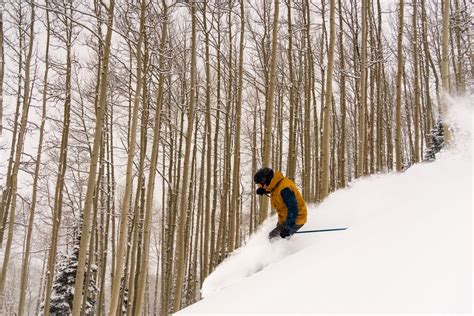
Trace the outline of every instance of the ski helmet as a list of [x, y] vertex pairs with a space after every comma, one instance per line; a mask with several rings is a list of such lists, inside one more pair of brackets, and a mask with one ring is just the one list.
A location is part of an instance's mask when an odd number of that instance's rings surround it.
[[269, 185], [273, 177], [274, 173], [272, 169], [267, 167], [263, 167], [256, 172], [254, 176], [254, 181], [257, 185], [259, 183]]

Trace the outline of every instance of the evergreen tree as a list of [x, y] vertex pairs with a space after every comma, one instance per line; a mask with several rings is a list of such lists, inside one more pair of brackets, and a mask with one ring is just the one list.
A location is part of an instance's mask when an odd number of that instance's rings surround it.
[[431, 129], [429, 137], [430, 141], [429, 147], [425, 150], [424, 161], [434, 161], [436, 157], [436, 155], [442, 148], [444, 144], [443, 123], [439, 120], [438, 120], [434, 127]]
[[[51, 315], [70, 315], [72, 312], [72, 306], [74, 295], [75, 277], [77, 269], [79, 249], [80, 239], [81, 237], [79, 233], [73, 245], [72, 253], [68, 255], [62, 255], [57, 265], [54, 282], [52, 288], [50, 310]], [[85, 315], [94, 315], [96, 303], [96, 299], [95, 298], [98, 291], [97, 287], [95, 286], [95, 282], [91, 277], [89, 284], [87, 302], [85, 307]], [[94, 273], [98, 269], [94, 264], [91, 268]]]

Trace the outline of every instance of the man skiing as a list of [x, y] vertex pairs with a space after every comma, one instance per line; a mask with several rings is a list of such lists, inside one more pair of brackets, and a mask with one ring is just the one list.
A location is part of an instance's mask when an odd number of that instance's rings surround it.
[[254, 176], [254, 180], [258, 187], [256, 191], [257, 195], [266, 195], [270, 192], [271, 207], [277, 210], [278, 218], [277, 226], [269, 233], [269, 239], [271, 240], [277, 237], [285, 238], [291, 236], [303, 226], [307, 220], [307, 208], [304, 200], [300, 192], [293, 181], [287, 178], [279, 171], [274, 172], [271, 168], [263, 167], [256, 172]]

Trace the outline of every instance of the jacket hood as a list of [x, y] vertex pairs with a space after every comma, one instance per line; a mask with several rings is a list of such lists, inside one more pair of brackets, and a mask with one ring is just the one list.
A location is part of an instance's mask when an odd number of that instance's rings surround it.
[[272, 191], [275, 189], [279, 182], [285, 178], [281, 172], [280, 171], [276, 171], [271, 181], [269, 186], [268, 187], [268, 191]]

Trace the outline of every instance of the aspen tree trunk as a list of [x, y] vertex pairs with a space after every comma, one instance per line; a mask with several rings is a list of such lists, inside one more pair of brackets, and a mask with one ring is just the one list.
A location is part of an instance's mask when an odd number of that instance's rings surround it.
[[164, 84], [165, 76], [163, 72], [164, 66], [164, 58], [166, 50], [168, 21], [166, 0], [162, 0], [163, 9], [162, 7], [163, 18], [160, 48], [159, 66], [160, 74], [157, 95], [152, 151], [148, 181], [145, 211], [143, 238], [143, 255], [140, 264], [140, 272], [138, 276], [138, 290], [136, 294], [136, 306], [135, 313], [141, 313], [141, 308], [143, 301], [148, 269], [149, 253], [151, 233], [151, 222], [153, 210], [153, 202], [155, 185], [155, 181], [159, 146], [161, 134], [161, 110], [163, 105], [164, 93]]
[[[4, 1], [0, 0], [0, 136], [2, 135], [3, 131], [3, 96], [4, 74], [4, 69], [5, 61], [4, 56], [5, 58], [4, 49], [4, 40], [3, 21]], [[3, 195], [0, 199], [0, 200], [3, 199]], [[0, 219], [1, 221], [1, 216]]]
[[[276, 59], [278, 27], [279, 13], [279, 0], [274, 0], [274, 11], [271, 50], [270, 77], [269, 84], [266, 107], [265, 114], [265, 123], [263, 157], [263, 166], [269, 167], [271, 155], [271, 139], [272, 133], [273, 111], [273, 105], [275, 86]], [[261, 203], [259, 217], [259, 222], [260, 224], [268, 217], [268, 199], [262, 198]]]
[[[462, 12], [459, 4], [459, 0], [454, 0], [455, 12], [454, 17], [455, 15], [455, 37], [457, 52], [457, 60], [458, 76], [456, 84], [457, 84], [457, 92], [461, 94], [465, 92], [465, 72], [463, 62], [463, 58], [464, 54], [462, 50], [463, 50], [461, 42], [462, 41], [462, 37], [461, 24], [465, 21], [461, 21], [460, 17]], [[1, 135], [1, 129], [0, 132]]]
[[[18, 130], [20, 124], [19, 121], [21, 105], [22, 87], [23, 53], [23, 46], [24, 36], [21, 36], [22, 32], [21, 30], [22, 26], [18, 25], [19, 32], [18, 55], [18, 81], [17, 90], [16, 107], [10, 153], [8, 163], [6, 185], [2, 193], [0, 201], [0, 248], [3, 248], [4, 235], [8, 214], [8, 210], [10, 206], [12, 187], [12, 170], [15, 158], [15, 150], [17, 142]], [[18, 21], [22, 21], [23, 17], [21, 8], [21, 4], [20, 7]]]
[[325, 68], [324, 59], [325, 51], [329, 50], [327, 42], [328, 41], [326, 17], [326, 0], [321, 0], [321, 12], [323, 13], [321, 17], [322, 23], [322, 27], [320, 39], [320, 63], [321, 77], [320, 81], [321, 85], [320, 100], [321, 105], [320, 108], [320, 125], [316, 132], [316, 139], [320, 140], [316, 142], [319, 146], [319, 155], [320, 159], [317, 162], [317, 167], [319, 170], [320, 176], [318, 180], [319, 188], [318, 188], [316, 200], [318, 201], [322, 201], [322, 170], [323, 142], [323, 127], [324, 123], [323, 120], [326, 101], [325, 97], [326, 95], [326, 73], [327, 69]]
[[228, 65], [228, 82], [226, 106], [227, 107], [225, 125], [225, 157], [224, 178], [223, 193], [221, 205], [222, 205], [221, 220], [219, 224], [219, 229], [220, 233], [218, 238], [221, 242], [221, 255], [224, 259], [229, 252], [230, 246], [229, 247], [230, 236], [235, 232], [230, 230], [231, 226], [231, 222], [235, 220], [235, 211], [232, 204], [231, 187], [232, 162], [231, 158], [232, 144], [232, 131], [231, 120], [234, 111], [233, 92], [234, 88], [233, 84], [234, 80], [233, 57], [233, 44], [232, 21], [232, 10], [228, 10], [228, 38], [229, 42]]
[[331, 99], [331, 130], [330, 140], [331, 144], [330, 145], [330, 181], [329, 188], [328, 192], [331, 192], [335, 190], [337, 186], [336, 182], [337, 180], [337, 171], [336, 154], [338, 138], [337, 132], [338, 130], [338, 120], [334, 96], [332, 96]]
[[344, 33], [342, 13], [342, 6], [341, 4], [342, 0], [338, 0], [339, 22], [339, 52], [340, 74], [340, 109], [341, 113], [340, 142], [339, 149], [338, 168], [339, 166], [338, 175], [338, 188], [344, 188], [346, 185], [345, 177], [346, 171], [345, 167], [346, 161], [345, 157], [346, 155], [346, 89], [345, 68], [345, 64], [343, 34]]
[[113, 113], [113, 109], [111, 106], [110, 114], [109, 137], [108, 152], [109, 158], [108, 169], [107, 204], [107, 208], [109, 212], [108, 216], [112, 217], [111, 222], [112, 227], [111, 230], [111, 262], [110, 269], [111, 267], [111, 277], [115, 276], [115, 256], [116, 252], [115, 241], [116, 231], [115, 218], [115, 193], [116, 183], [115, 178], [114, 155], [114, 144], [113, 140], [114, 138], [113, 127], [114, 117]]
[[377, 83], [376, 94], [377, 106], [376, 104], [377, 118], [377, 126], [376, 149], [376, 172], [380, 172], [383, 170], [384, 152], [384, 142], [383, 137], [384, 133], [382, 124], [383, 120], [382, 88], [383, 84], [382, 70], [383, 64], [382, 34], [382, 14], [381, 9], [380, 0], [377, 0], [377, 52], [376, 79]]
[[[217, 30], [217, 76], [217, 90], [216, 95], [217, 99], [216, 122], [214, 138], [214, 143], [213, 180], [214, 178], [213, 185], [214, 190], [213, 193], [213, 198], [211, 214], [211, 225], [210, 258], [210, 271], [212, 271], [216, 264], [217, 259], [216, 234], [216, 223], [215, 223], [217, 203], [218, 185], [218, 144], [220, 124], [221, 90], [221, 54], [220, 50], [221, 46], [221, 40], [220, 23], [217, 24]], [[219, 22], [221, 16], [219, 10], [218, 15]]]
[[[189, 243], [191, 255], [189, 257], [189, 269], [187, 301], [186, 306], [192, 304], [198, 299], [196, 293], [199, 286], [200, 278], [198, 275], [198, 267], [199, 263], [198, 258], [198, 253], [200, 253], [199, 243], [200, 235], [202, 228], [201, 224], [202, 220], [202, 201], [203, 181], [204, 183], [203, 174], [205, 160], [203, 156], [205, 154], [203, 150], [201, 154], [200, 173], [199, 180], [197, 181], [193, 181], [194, 187], [193, 193], [190, 197], [190, 202], [196, 200], [196, 192], [198, 195], [197, 200], [197, 207], [193, 204], [193, 215], [191, 223], [191, 231], [193, 231], [193, 240]], [[197, 147], [198, 118], [196, 121], [194, 142], [193, 159], [194, 157], [193, 167], [195, 171], [193, 178], [197, 180], [197, 164], [196, 160], [197, 154]], [[198, 182], [199, 182], [199, 189], [196, 188]], [[205, 147], [205, 141], [203, 141], [203, 147]]]
[[206, 133], [206, 127], [202, 133], [202, 145], [200, 161], [199, 183], [198, 194], [197, 192], [198, 200], [198, 211], [197, 209], [198, 218], [196, 232], [195, 254], [194, 263], [195, 282], [193, 284], [193, 299], [199, 299], [200, 294], [199, 289], [204, 280], [202, 276], [203, 276], [203, 268], [204, 264], [203, 259], [203, 250], [204, 248], [203, 241], [204, 219], [205, 215], [204, 212], [204, 208], [205, 190], [204, 186], [205, 182], [204, 177], [207, 171], [205, 173], [206, 155], [207, 140]]
[[[143, 106], [142, 113], [140, 137], [140, 155], [137, 180], [138, 180], [132, 227], [133, 235], [130, 239], [132, 239], [132, 248], [130, 260], [131, 261], [130, 265], [125, 265], [129, 267], [128, 296], [127, 314], [135, 314], [137, 309], [135, 293], [138, 286], [137, 278], [135, 277], [140, 275], [140, 264], [142, 249], [143, 226], [144, 212], [145, 207], [144, 198], [145, 189], [144, 166], [147, 149], [147, 134], [149, 111], [149, 105], [146, 78], [146, 74], [148, 70], [148, 46], [145, 33], [145, 49], [143, 54], [144, 82], [142, 86], [142, 100]], [[156, 167], [150, 170], [156, 171]]]
[[[385, 121], [389, 122], [393, 121], [393, 109], [392, 111], [393, 104], [391, 100], [393, 95], [389, 92], [389, 86], [383, 67], [382, 69], [382, 74], [384, 82], [384, 87], [386, 92], [383, 104], [385, 115]], [[385, 140], [386, 138], [386, 154], [387, 152], [386, 160], [386, 164], [389, 171], [392, 171], [394, 166], [393, 155], [394, 148], [393, 150], [392, 124], [385, 124], [386, 128], [385, 131], [386, 135]]]
[[203, 15], [203, 30], [205, 38], [205, 63], [206, 85], [206, 108], [205, 116], [206, 146], [207, 144], [206, 153], [206, 178], [204, 222], [204, 238], [203, 261], [202, 266], [203, 266], [201, 278], [203, 280], [206, 278], [210, 271], [210, 245], [212, 244], [210, 240], [211, 218], [210, 210], [211, 178], [212, 158], [211, 154], [212, 146], [212, 140], [211, 135], [212, 131], [211, 116], [211, 80], [210, 67], [209, 36], [210, 30], [207, 29], [207, 15], [206, 17], [207, 2], [204, 2]]
[[[358, 97], [360, 93], [360, 85], [361, 81], [354, 78], [352, 85], [354, 86], [354, 92], [353, 103], [351, 107], [351, 114], [353, 117], [352, 132], [353, 136], [351, 164], [349, 173], [352, 177], [352, 172], [356, 178], [358, 177], [359, 153], [360, 140], [359, 131], [360, 127], [359, 118], [360, 98]], [[358, 62], [360, 59], [360, 53], [361, 49], [358, 42], [359, 32], [360, 32], [359, 28], [357, 12], [357, 5], [355, 5], [355, 1], [351, 1], [350, 12], [351, 25], [354, 25], [352, 37], [352, 60], [354, 61], [352, 64], [353, 72], [356, 77], [361, 78], [361, 73], [360, 75], [361, 68]]]
[[44, 251], [44, 257], [43, 255], [41, 274], [40, 283], [38, 288], [38, 292], [35, 307], [35, 311], [34, 315], [39, 315], [40, 311], [41, 300], [43, 296], [44, 288], [44, 278], [46, 274], [45, 272], [48, 253], [48, 251]]
[[335, 0], [330, 0], [330, 9], [329, 7], [330, 18], [329, 25], [330, 25], [328, 55], [328, 61], [325, 96], [324, 113], [322, 124], [323, 133], [322, 142], [322, 172], [321, 176], [322, 180], [321, 189], [321, 200], [328, 196], [329, 192], [330, 171], [329, 166], [330, 159], [329, 154], [329, 137], [331, 133], [331, 127], [330, 123], [331, 117], [332, 86], [334, 63], [335, 30]]
[[0, 277], [0, 305], [3, 304], [5, 284], [9, 261], [14, 229], [15, 217], [18, 181], [18, 174], [20, 167], [22, 153], [25, 140], [27, 122], [30, 105], [30, 70], [34, 41], [35, 8], [34, 2], [31, 6], [31, 13], [29, 29], [29, 36], [28, 51], [25, 62], [25, 74], [23, 96], [23, 101], [21, 123], [18, 137], [18, 141], [16, 145], [15, 158], [11, 178], [11, 207], [9, 215], [9, 221], [7, 238], [3, 261], [2, 269]]
[[412, 127], [411, 120], [412, 112], [408, 101], [409, 99], [407, 83], [408, 79], [406, 75], [406, 70], [404, 65], [403, 70], [403, 74], [402, 78], [403, 84], [405, 112], [406, 123], [406, 127], [403, 132], [409, 137], [405, 137], [406, 141], [402, 143], [405, 148], [409, 148], [409, 150], [405, 150], [405, 154], [401, 156], [408, 157], [406, 164], [411, 164], [413, 160], [413, 155], [414, 151]]
[[[158, 291], [160, 282], [159, 282], [160, 262], [161, 257], [162, 258], [160, 255], [161, 252], [158, 246], [158, 241], [161, 237], [158, 237], [159, 232], [156, 232], [156, 244], [155, 242], [157, 257], [157, 263], [155, 267], [156, 268], [155, 281], [153, 297], [154, 297], [153, 308], [153, 315], [159, 315], [159, 304], [158, 306], [159, 296]], [[165, 194], [163, 189], [162, 199], [162, 203], [163, 209], [165, 204], [164, 198]]]
[[132, 182], [132, 176], [133, 162], [135, 154], [137, 125], [138, 115], [138, 110], [140, 102], [140, 95], [142, 91], [143, 78], [142, 77], [142, 47], [145, 19], [146, 0], [142, 0], [140, 10], [140, 23], [138, 39], [136, 46], [137, 71], [136, 80], [137, 80], [136, 85], [131, 122], [130, 139], [127, 161], [127, 167], [125, 183], [125, 189], [121, 209], [119, 236], [116, 258], [115, 273], [112, 283], [111, 303], [109, 309], [109, 315], [113, 315], [116, 313], [120, 295], [123, 265], [123, 257], [125, 253], [125, 240], [127, 239], [128, 221], [128, 209], [129, 207]]
[[[434, 124], [433, 114], [431, 101], [429, 77], [430, 71], [430, 65], [431, 57], [428, 45], [427, 24], [428, 24], [425, 5], [425, 0], [419, 0], [421, 3], [421, 11], [422, 29], [421, 27], [422, 34], [422, 38], [425, 68], [424, 75], [425, 89], [424, 89], [426, 101], [426, 109], [427, 113], [425, 114], [426, 118], [426, 125], [425, 129], [429, 132]], [[436, 72], [434, 72], [436, 87], [438, 87], [438, 81]]]
[[367, 112], [367, 13], [368, 9], [367, 0], [362, 0], [362, 16], [361, 20], [362, 24], [362, 47], [360, 81], [360, 89], [359, 118], [359, 147], [358, 145], [359, 152], [358, 157], [357, 172], [356, 176], [359, 177], [366, 175], [368, 171], [365, 169], [367, 158], [366, 146], [367, 140], [366, 136], [367, 134], [366, 118]]
[[[67, 62], [66, 69], [66, 98], [64, 106], [64, 112], [63, 127], [58, 172], [55, 193], [53, 216], [53, 223], [50, 249], [48, 259], [46, 294], [44, 304], [44, 311], [45, 315], [49, 315], [50, 311], [50, 303], [55, 267], [57, 250], [58, 234], [62, 216], [62, 207], [63, 199], [64, 179], [67, 166], [68, 142], [70, 125], [71, 91], [72, 54], [71, 50], [72, 34], [72, 22], [65, 20], [66, 34], [66, 42], [67, 54], [66, 58]], [[69, 14], [71, 8], [68, 6], [66, 14]]]
[[[163, 213], [164, 219], [162, 245], [162, 263], [161, 269], [162, 273], [161, 292], [161, 310], [164, 315], [167, 315], [169, 311], [169, 307], [168, 282], [171, 277], [171, 261], [170, 257], [172, 257], [171, 252], [173, 248], [171, 238], [174, 226], [172, 221], [175, 217], [173, 212], [174, 210], [175, 191], [173, 187], [173, 183], [168, 182], [168, 196], [167, 207], [168, 209], [167, 213]], [[173, 133], [171, 130], [167, 133], [171, 120], [165, 125], [165, 135], [169, 135], [169, 165], [167, 170], [170, 181], [173, 181], [173, 162], [172, 155], [174, 148], [174, 141], [172, 137]], [[171, 110], [170, 107], [167, 112], [167, 118], [170, 120], [169, 114]], [[164, 165], [164, 175], [166, 172], [164, 163]]]
[[[312, 103], [313, 115], [312, 119], [313, 123], [313, 136], [314, 140], [311, 140], [310, 145], [311, 148], [310, 155], [312, 154], [310, 168], [311, 166], [310, 179], [310, 196], [304, 198], [308, 201], [316, 201], [318, 185], [318, 181], [320, 177], [320, 172], [318, 169], [319, 162], [318, 155], [319, 144], [318, 135], [319, 128], [318, 123], [317, 104], [315, 72], [315, 64], [313, 54], [311, 38], [311, 31], [306, 30], [307, 39], [308, 43], [307, 47], [308, 65], [308, 75], [310, 95]], [[311, 15], [310, 2], [306, 0], [306, 16], [307, 24], [311, 27]]]
[[[232, 190], [231, 214], [239, 211], [239, 202], [240, 166], [240, 149], [241, 117], [242, 101], [243, 79], [243, 70], [244, 48], [244, 1], [240, 1], [240, 33], [239, 54], [238, 77], [237, 98], [235, 118], [236, 120], [236, 127], [234, 144], [233, 179]], [[238, 241], [238, 235], [239, 228], [236, 229], [236, 220], [233, 215], [230, 218], [230, 229], [228, 249], [229, 253], [235, 249], [236, 240]]]
[[277, 123], [277, 139], [276, 139], [278, 146], [277, 145], [276, 155], [275, 160], [276, 158], [276, 165], [274, 165], [276, 170], [282, 170], [283, 150], [283, 125], [284, 117], [283, 113], [284, 109], [284, 104], [283, 97], [284, 99], [285, 90], [283, 86], [284, 81], [278, 84], [281, 86], [277, 90], [278, 95], [277, 102], [277, 108], [278, 106], [277, 112], [278, 112], [276, 117]]
[[186, 141], [183, 172], [183, 180], [180, 194], [179, 219], [177, 241], [177, 260], [176, 264], [177, 270], [177, 275], [176, 286], [174, 296], [174, 312], [180, 310], [182, 297], [185, 267], [185, 247], [186, 233], [185, 229], [186, 225], [186, 215], [188, 211], [188, 199], [189, 175], [189, 167], [190, 153], [192, 142], [194, 114], [196, 101], [196, 13], [195, 2], [190, 3], [191, 9], [192, 26], [191, 53], [191, 78], [190, 99], [188, 113], [188, 123], [186, 137]]
[[[99, 172], [99, 178], [103, 177], [101, 181], [105, 181], [106, 187], [102, 189], [101, 193], [102, 197], [101, 199], [102, 203], [101, 230], [103, 230], [103, 234], [101, 242], [100, 257], [100, 266], [99, 282], [98, 307], [97, 311], [98, 315], [105, 314], [105, 283], [107, 270], [107, 266], [109, 235], [111, 216], [112, 210], [110, 200], [112, 193], [110, 189], [111, 185], [110, 176], [111, 176], [110, 163], [109, 137], [111, 126], [110, 127], [106, 125], [103, 137], [105, 136], [105, 143], [103, 142], [103, 147], [101, 150], [101, 170]], [[104, 162], [104, 155], [106, 158], [107, 167], [106, 173], [108, 175], [104, 178], [104, 171], [105, 167]], [[105, 122], [107, 122], [108, 108], [105, 109], [104, 118]], [[106, 212], [105, 220], [104, 217], [104, 212]]]
[[231, 16], [232, 12], [230, 9], [227, 16], [228, 18], [229, 51], [228, 58], [228, 85], [225, 115], [224, 140], [224, 157], [223, 180], [221, 197], [221, 208], [217, 239], [217, 250], [219, 254], [219, 260], [222, 261], [226, 256], [227, 250], [228, 224], [228, 213], [230, 218], [232, 217], [230, 207], [230, 199], [229, 192], [231, 184], [231, 144], [232, 140], [231, 135], [231, 119], [233, 110], [232, 103], [233, 74], [232, 63], [232, 25]]
[[[449, 16], [450, 0], [445, 0], [447, 1], [443, 1], [443, 14], [442, 35], [441, 48], [442, 52], [441, 61], [441, 74], [443, 93], [442, 91], [441, 108], [441, 115], [446, 118], [447, 114], [447, 96], [450, 92], [449, 77], [449, 29], [450, 25], [449, 22]], [[451, 143], [452, 137], [449, 129], [447, 125], [443, 123], [444, 136], [444, 140], [445, 144], [449, 146]]]
[[[369, 70], [367, 82], [367, 85], [369, 85], [369, 94], [368, 98], [370, 106], [369, 120], [369, 124], [368, 139], [366, 142], [366, 146], [368, 154], [368, 159], [366, 159], [366, 170], [367, 174], [373, 174], [375, 169], [375, 115], [375, 99], [374, 93], [376, 77], [376, 67], [371, 66]], [[370, 60], [376, 60], [377, 56], [376, 50], [375, 35], [375, 31], [373, 25], [375, 25], [374, 13], [373, 10], [372, 5], [368, 5], [368, 18], [370, 22], [369, 32], [370, 42]], [[367, 105], [367, 110], [369, 107], [369, 105]]]
[[[100, 223], [94, 222], [97, 243], [97, 250], [88, 250], [95, 254], [94, 261], [97, 262], [97, 267], [95, 279], [95, 283], [98, 287], [97, 304], [96, 310], [98, 315], [104, 314], [104, 294], [106, 267], [108, 236], [108, 230], [104, 229], [106, 225], [104, 221], [104, 211], [106, 207], [105, 188], [106, 179], [104, 175], [105, 169], [104, 159], [106, 152], [106, 148], [108, 140], [107, 131], [107, 104], [104, 111], [105, 125], [102, 132], [101, 141], [99, 152], [99, 170], [96, 183], [96, 189], [95, 198], [93, 204], [95, 214], [98, 214], [100, 207]], [[98, 47], [97, 80], [96, 80], [94, 102], [95, 110], [97, 114], [100, 90], [100, 79], [102, 68], [102, 60], [104, 44], [102, 40], [98, 40]], [[100, 22], [102, 14], [102, 7], [98, 0], [94, 0], [94, 11], [96, 19], [96, 29], [100, 39], [104, 38]], [[84, 296], [83, 301], [87, 299], [87, 292]], [[89, 145], [89, 149], [92, 155], [92, 150]], [[89, 272], [91, 265], [88, 265]], [[94, 216], [94, 221], [98, 219]], [[85, 284], [88, 284], [87, 279]], [[81, 313], [84, 314], [84, 309]], [[105, 210], [108, 212], [108, 208]]]
[[[102, 69], [100, 80], [100, 90], [99, 101], [97, 105], [97, 111], [95, 133], [90, 165], [89, 168], [89, 176], [83, 213], [83, 219], [81, 237], [79, 249], [78, 262], [76, 274], [75, 291], [72, 314], [78, 316], [81, 312], [81, 304], [83, 291], [85, 267], [86, 261], [88, 255], [87, 251], [90, 235], [91, 215], [94, 193], [96, 186], [97, 166], [102, 139], [103, 129], [103, 121], [106, 104], [109, 59], [111, 42], [113, 21], [113, 16], [115, 1], [111, 0], [109, 4], [108, 11], [107, 30], [103, 54], [101, 63]], [[90, 255], [89, 267], [93, 258]]]
[[311, 77], [309, 70], [312, 66], [310, 62], [310, 54], [311, 52], [309, 48], [310, 44], [310, 39], [309, 32], [310, 34], [309, 17], [309, 7], [308, 0], [305, 0], [303, 6], [303, 21], [304, 27], [303, 48], [305, 52], [304, 59], [304, 122], [303, 126], [304, 132], [304, 145], [303, 150], [304, 154], [303, 167], [303, 195], [307, 200], [311, 201], [311, 167], [312, 165], [311, 154], [311, 83], [310, 85]]
[[419, 148], [420, 140], [420, 121], [419, 117], [420, 101], [419, 90], [418, 57], [418, 41], [417, 10], [417, 0], [413, 0], [413, 35], [412, 43], [413, 53], [414, 83], [414, 100], [415, 104], [414, 113], [414, 151], [414, 163], [420, 162], [420, 146]]
[[[24, 311], [25, 299], [28, 281], [29, 266], [31, 246], [31, 241], [35, 214], [37, 202], [37, 191], [41, 162], [44, 134], [44, 130], [46, 119], [46, 104], [48, 83], [49, 63], [50, 24], [49, 15], [49, 10], [46, 10], [46, 40], [45, 63], [45, 70], [43, 80], [42, 105], [42, 110], [40, 127], [37, 153], [36, 160], [33, 186], [32, 191], [32, 199], [30, 213], [28, 221], [28, 225], [26, 241], [22, 264], [20, 292], [18, 315], [23, 315]], [[48, 6], [48, 0], [46, 0], [46, 6]], [[34, 10], [33, 5], [31, 10]]]
[[402, 153], [402, 144], [401, 135], [402, 131], [401, 112], [402, 83], [403, 67], [403, 48], [402, 44], [403, 40], [404, 9], [404, 0], [400, 0], [399, 13], [398, 37], [397, 44], [397, 60], [398, 65], [396, 83], [396, 134], [395, 141], [396, 163], [396, 169], [398, 172], [402, 171], [403, 160]]
[[288, 152], [287, 169], [286, 176], [290, 179], [294, 181], [295, 180], [296, 166], [296, 139], [295, 116], [296, 98], [295, 100], [296, 92], [296, 82], [294, 77], [293, 60], [293, 36], [292, 17], [292, 13], [291, 9], [292, 1], [286, 0], [287, 7], [287, 11], [288, 29], [288, 67], [290, 82], [289, 105], [290, 109], [289, 118], [289, 131]]

